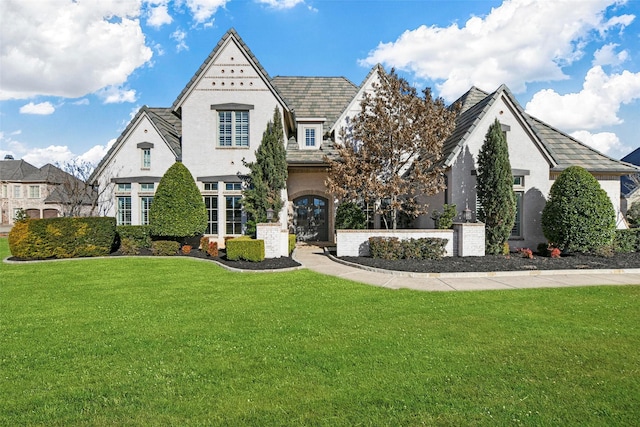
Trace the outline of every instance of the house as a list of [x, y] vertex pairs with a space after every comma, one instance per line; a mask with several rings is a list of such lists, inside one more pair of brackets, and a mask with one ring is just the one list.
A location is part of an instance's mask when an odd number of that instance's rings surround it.
[[[633, 176], [622, 176], [620, 185], [621, 197], [621, 210], [626, 216], [627, 209], [631, 207], [632, 204], [636, 203], [640, 203], [640, 173], [638, 173]], [[640, 167], [640, 148], [638, 148], [621, 159], [623, 161]]]
[[[66, 172], [55, 166], [48, 164], [38, 168], [23, 160], [14, 160], [11, 156], [7, 156], [4, 160], [0, 160], [0, 225], [13, 225], [17, 212], [23, 209], [30, 218], [53, 218], [69, 214], [70, 198], [69, 193], [71, 188], [86, 189], [84, 183]], [[90, 202], [85, 194], [80, 213], [86, 215], [90, 214]]]
[[[370, 90], [379, 77], [379, 66], [374, 67], [359, 87], [343, 77], [271, 77], [234, 29], [230, 29], [221, 39], [169, 108], [141, 108], [94, 171], [89, 181], [109, 190], [101, 192], [101, 210], [116, 217], [118, 224], [147, 224], [154, 192], [165, 171], [176, 161], [181, 161], [191, 172], [204, 198], [209, 217], [206, 234], [222, 243], [225, 236], [241, 234], [246, 218], [241, 207], [242, 175], [248, 172], [242, 161], [255, 161], [255, 151], [276, 107], [282, 112], [289, 175], [284, 195], [288, 203], [278, 215], [282, 228], [294, 231], [300, 240], [333, 241], [336, 200], [328, 193], [324, 182], [327, 175], [325, 156], [335, 155], [335, 145], [340, 143], [340, 132], [358, 112], [363, 94]], [[475, 212], [475, 160], [489, 125], [498, 117], [507, 136], [518, 199], [518, 219], [513, 236], [516, 246], [532, 246], [544, 240], [540, 226], [540, 214], [553, 181], [562, 170], [573, 164], [583, 165], [598, 178], [619, 212], [619, 176], [635, 172], [634, 167], [607, 157], [563, 133], [526, 114], [505, 85], [492, 94], [473, 87], [460, 100], [463, 107], [454, 133], [446, 142], [443, 164], [446, 168], [447, 190], [426, 200], [433, 209], [441, 208], [444, 203], [455, 204], [461, 212], [466, 206]], [[414, 220], [415, 227], [433, 227], [431, 220], [428, 215]]]

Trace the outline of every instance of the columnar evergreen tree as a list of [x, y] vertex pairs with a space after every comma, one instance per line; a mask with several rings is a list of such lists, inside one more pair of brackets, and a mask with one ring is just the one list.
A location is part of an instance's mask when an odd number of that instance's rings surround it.
[[280, 110], [276, 107], [274, 111], [273, 119], [268, 123], [263, 135], [261, 144], [256, 151], [256, 161], [244, 165], [250, 169], [246, 182], [246, 187], [243, 192], [243, 207], [250, 217], [247, 226], [247, 232], [251, 234], [255, 233], [255, 223], [265, 222], [267, 218], [267, 210], [272, 209], [277, 216], [284, 204], [281, 193], [285, 187], [288, 174], [287, 170], [286, 151], [284, 144], [284, 134]]
[[375, 207], [376, 213], [390, 216], [393, 230], [397, 227], [401, 212], [414, 217], [427, 211], [427, 206], [419, 203], [420, 197], [435, 194], [445, 187], [442, 171], [437, 165], [442, 155], [443, 143], [454, 130], [457, 109], [448, 109], [441, 98], [434, 99], [429, 88], [423, 91], [422, 96], [418, 95], [416, 89], [393, 71], [388, 74], [379, 66], [379, 83], [375, 84], [373, 92], [365, 94], [361, 103], [361, 112], [352, 119], [350, 128], [341, 130], [343, 144], [337, 146], [339, 156], [335, 159], [325, 158], [331, 167], [326, 182], [330, 192], [343, 200], [358, 200]]
[[513, 178], [509, 159], [508, 146], [499, 122], [497, 118], [489, 128], [478, 157], [477, 168], [477, 184], [476, 188], [478, 199], [482, 207], [479, 211], [479, 220], [484, 222], [486, 226], [486, 235], [485, 244], [487, 254], [498, 254], [502, 252], [504, 245], [507, 241], [514, 226], [516, 213], [516, 200], [513, 188]]
[[170, 239], [179, 239], [201, 235], [207, 228], [207, 212], [202, 196], [191, 173], [181, 162], [176, 162], [166, 171], [159, 183], [149, 212], [150, 224], [150, 229], [152, 236], [163, 237]]
[[615, 210], [607, 194], [600, 186], [596, 178], [583, 168], [578, 166], [571, 166], [563, 171], [551, 187], [549, 198], [542, 212], [542, 229], [545, 236], [552, 244], [563, 250], [583, 252], [592, 251], [611, 244], [615, 233]]

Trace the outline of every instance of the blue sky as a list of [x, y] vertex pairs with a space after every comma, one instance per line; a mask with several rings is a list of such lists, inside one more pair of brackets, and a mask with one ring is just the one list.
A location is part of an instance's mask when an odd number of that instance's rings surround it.
[[432, 87], [436, 94], [451, 102], [473, 85], [490, 92], [504, 82], [528, 112], [616, 159], [640, 146], [640, 1], [590, 0], [421, 1], [417, 0], [141, 0], [137, 1], [3, 0], [0, 6], [0, 159], [9, 154], [38, 166], [48, 163], [62, 163], [77, 157], [96, 164], [141, 106], [169, 107], [221, 37], [231, 27], [235, 28], [271, 76], [345, 76], [358, 86], [375, 63], [397, 70], [418, 88]]

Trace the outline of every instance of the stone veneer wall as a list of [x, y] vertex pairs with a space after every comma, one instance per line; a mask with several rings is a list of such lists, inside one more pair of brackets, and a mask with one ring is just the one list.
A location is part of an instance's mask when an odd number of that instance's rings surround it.
[[485, 256], [485, 246], [484, 241], [485, 233], [484, 223], [455, 223], [453, 230], [428, 229], [404, 230], [336, 230], [337, 256], [370, 256], [368, 238], [373, 237], [396, 237], [402, 240], [413, 238], [443, 238], [448, 240], [445, 249], [445, 256]]

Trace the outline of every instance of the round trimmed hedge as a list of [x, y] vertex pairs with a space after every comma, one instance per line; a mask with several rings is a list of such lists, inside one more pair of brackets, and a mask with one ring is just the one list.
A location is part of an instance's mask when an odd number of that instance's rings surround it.
[[615, 231], [615, 212], [612, 204], [607, 194], [600, 186], [596, 178], [583, 168], [578, 166], [571, 166], [562, 172], [551, 188], [549, 198], [543, 210], [542, 217], [542, 228], [545, 236], [551, 244], [565, 251], [590, 252], [612, 244]]

